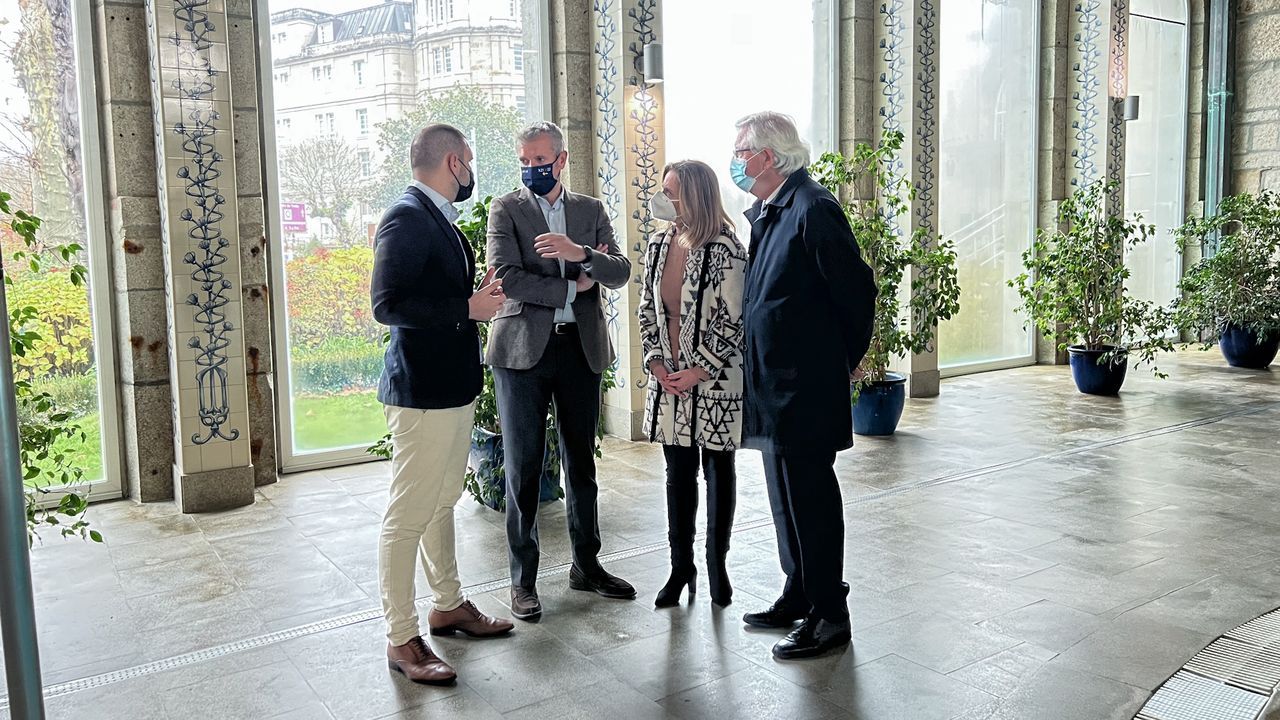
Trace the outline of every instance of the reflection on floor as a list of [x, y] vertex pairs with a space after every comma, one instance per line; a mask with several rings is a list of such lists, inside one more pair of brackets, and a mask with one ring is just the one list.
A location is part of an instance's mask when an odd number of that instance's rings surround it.
[[[1232, 371], [1215, 355], [1190, 353], [1172, 366], [1173, 379], [1159, 382], [1135, 372], [1118, 400], [1077, 395], [1065, 368], [1029, 368], [947, 380], [940, 399], [911, 402], [898, 436], [861, 440], [837, 461], [846, 501], [846, 570], [855, 629], [854, 649], [823, 659], [781, 665], [768, 653], [778, 634], [745, 630], [740, 613], [768, 605], [781, 585], [758, 454], [741, 452], [738, 526], [729, 560], [736, 601], [724, 611], [710, 606], [704, 586], [694, 603], [659, 612], [651, 601], [667, 572], [661, 452], [652, 446], [610, 440], [600, 467], [604, 551], [620, 557], [607, 565], [642, 590], [635, 602], [608, 601], [568, 590], [561, 571], [539, 585], [547, 616], [504, 640], [432, 639], [461, 677], [455, 689], [414, 687], [385, 669], [381, 622], [359, 622], [53, 698], [48, 707], [52, 718], [493, 718], [508, 714], [525, 718], [934, 718], [1027, 720], [1131, 718], [1156, 687], [1219, 634], [1280, 604], [1280, 374]], [[50, 541], [33, 553], [46, 684], [116, 671], [376, 607], [376, 537], [388, 477], [385, 464], [291, 476], [263, 490], [256, 506], [229, 513], [183, 517], [170, 505], [109, 504], [95, 508], [92, 519], [109, 539], [105, 548]], [[457, 516], [460, 563], [464, 584], [505, 583], [506, 555], [501, 516], [464, 499]], [[543, 567], [556, 568], [569, 560], [563, 506], [555, 502], [542, 510]], [[504, 589], [475, 598], [488, 611], [506, 614]]]

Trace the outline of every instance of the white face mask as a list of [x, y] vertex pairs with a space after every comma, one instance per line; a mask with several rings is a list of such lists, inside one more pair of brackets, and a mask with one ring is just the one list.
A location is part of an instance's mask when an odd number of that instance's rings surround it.
[[669, 197], [663, 192], [659, 192], [650, 199], [650, 212], [653, 217], [657, 219], [669, 222], [675, 222], [678, 216], [673, 203]]

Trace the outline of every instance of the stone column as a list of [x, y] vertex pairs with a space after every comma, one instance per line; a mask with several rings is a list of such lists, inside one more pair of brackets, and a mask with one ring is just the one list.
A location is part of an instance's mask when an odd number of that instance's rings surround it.
[[[937, 204], [939, 83], [940, 13], [936, 0], [887, 0], [879, 6], [880, 35], [879, 48], [880, 131], [901, 131], [906, 138], [894, 172], [910, 179], [917, 191], [910, 213], [897, 219], [897, 231], [906, 238], [919, 229], [936, 235]], [[930, 351], [902, 359], [894, 368], [908, 375], [908, 394], [912, 397], [932, 397], [939, 393], [938, 357], [935, 345]], [[909, 291], [909, 283], [902, 290], [904, 304]]]
[[[1069, 194], [1072, 171], [1068, 169], [1072, 151], [1073, 126], [1075, 114], [1074, 84], [1076, 75], [1071, 60], [1074, 43], [1072, 34], [1075, 0], [1044, 0], [1041, 13], [1040, 98], [1038, 173], [1038, 228], [1049, 229], [1056, 227], [1059, 204]], [[1067, 364], [1067, 352], [1058, 350], [1056, 341], [1033, 330], [1036, 338], [1036, 362], [1044, 364]]]
[[619, 291], [607, 291], [606, 319], [617, 356], [615, 371], [618, 387], [608, 393], [605, 400], [606, 427], [612, 434], [635, 439], [643, 437], [642, 427], [645, 379], [636, 315], [645, 246], [656, 227], [647, 205], [660, 186], [664, 155], [661, 140], [661, 92], [643, 82], [643, 45], [659, 40], [658, 0], [593, 0], [592, 12], [595, 31], [593, 78], [596, 98], [595, 117], [596, 195], [605, 202], [619, 242], [632, 262], [632, 282]]
[[173, 389], [174, 463], [174, 495], [183, 512], [197, 512], [252, 504], [255, 484], [251, 460], [240, 264], [240, 239], [227, 18], [222, 0], [148, 0], [147, 8], [158, 193], [168, 307], [169, 373]]

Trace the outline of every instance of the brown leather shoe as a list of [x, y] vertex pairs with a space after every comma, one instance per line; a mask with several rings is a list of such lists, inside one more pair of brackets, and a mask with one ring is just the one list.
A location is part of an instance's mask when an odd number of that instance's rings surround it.
[[413, 682], [431, 685], [453, 685], [456, 681], [456, 674], [452, 668], [435, 654], [419, 635], [405, 644], [398, 646], [387, 645], [388, 664], [391, 669], [403, 674]]
[[442, 612], [433, 608], [429, 613], [428, 620], [431, 635], [438, 636], [450, 635], [460, 632], [470, 637], [485, 638], [505, 635], [513, 629], [514, 624], [508, 620], [495, 618], [484, 614], [468, 599], [452, 611]]

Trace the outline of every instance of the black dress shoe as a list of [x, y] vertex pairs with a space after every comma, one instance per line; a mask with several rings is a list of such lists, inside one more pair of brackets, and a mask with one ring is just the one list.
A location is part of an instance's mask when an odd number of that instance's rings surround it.
[[595, 592], [603, 597], [617, 599], [634, 599], [637, 595], [634, 587], [625, 581], [608, 573], [602, 567], [590, 572], [585, 572], [574, 565], [571, 569], [569, 579], [570, 588], [576, 590]]
[[774, 646], [772, 652], [775, 658], [782, 660], [788, 660], [814, 657], [835, 649], [847, 646], [851, 641], [851, 627], [847, 618], [842, 622], [836, 623], [810, 616], [800, 625]]
[[756, 627], [773, 629], [782, 628], [790, 628], [807, 616], [807, 610], [798, 608], [780, 599], [764, 612], [748, 613], [743, 616], [743, 623]]
[[532, 622], [540, 618], [542, 611], [541, 605], [535, 590], [514, 585], [511, 590], [511, 607], [512, 616], [521, 620]]

